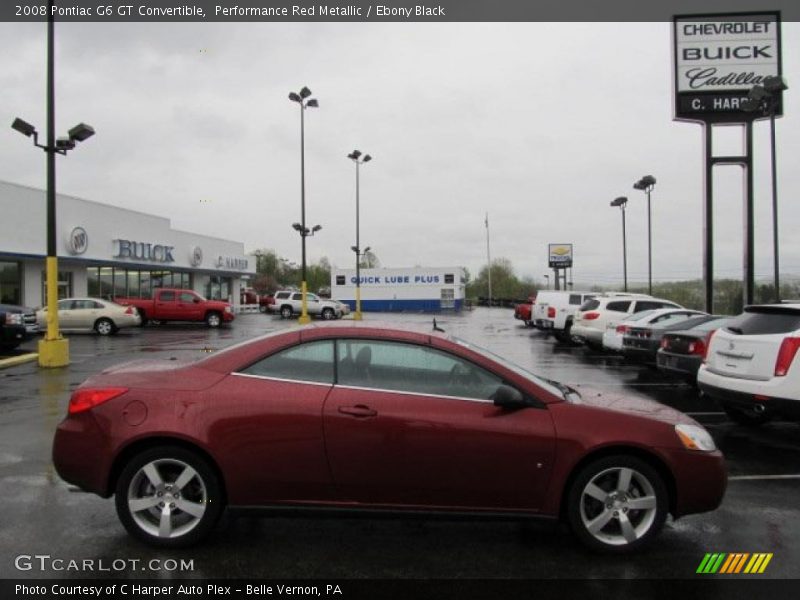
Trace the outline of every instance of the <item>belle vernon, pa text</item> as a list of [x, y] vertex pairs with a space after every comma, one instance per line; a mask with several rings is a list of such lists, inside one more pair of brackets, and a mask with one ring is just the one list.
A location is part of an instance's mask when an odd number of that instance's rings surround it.
[[29, 585], [19, 584], [15, 585], [15, 596], [40, 596], [48, 593], [58, 596], [80, 597], [86, 596], [99, 598], [119, 594], [123, 596], [150, 596], [155, 597], [176, 595], [199, 596], [229, 595], [234, 591], [240, 594], [272, 596], [305, 596], [342, 595], [341, 586], [333, 584], [304, 586], [296, 585], [271, 585], [267, 584], [239, 586], [233, 585], [229, 586], [213, 584], [203, 585], [171, 585], [159, 586], [125, 583], [121, 584], [97, 585], [66, 585], [62, 584], [44, 585]]

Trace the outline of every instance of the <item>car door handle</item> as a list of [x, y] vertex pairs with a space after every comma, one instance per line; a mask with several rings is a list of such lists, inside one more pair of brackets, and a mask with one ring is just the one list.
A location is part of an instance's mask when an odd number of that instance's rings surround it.
[[338, 407], [338, 412], [349, 415], [361, 418], [372, 417], [377, 416], [377, 411], [374, 410], [365, 405], [361, 405], [349, 406], [342, 406]]

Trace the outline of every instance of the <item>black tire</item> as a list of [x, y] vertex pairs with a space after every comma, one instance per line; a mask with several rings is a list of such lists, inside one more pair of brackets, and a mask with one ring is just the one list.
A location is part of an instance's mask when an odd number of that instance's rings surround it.
[[148, 319], [144, 310], [140, 309], [136, 309], [140, 317], [140, 327], [143, 327], [147, 325], [148, 321]]
[[[666, 518], [669, 504], [666, 485], [656, 469], [640, 458], [626, 455], [613, 455], [595, 460], [581, 468], [567, 493], [567, 519], [573, 531], [583, 544], [595, 551], [618, 554], [633, 551], [648, 543], [660, 530]], [[629, 473], [627, 488], [617, 489], [623, 478], [623, 472]], [[643, 508], [634, 508], [628, 504], [637, 503], [647, 503]], [[594, 521], [599, 525], [596, 530], [588, 528]], [[604, 493], [602, 500], [594, 495]]]
[[280, 314], [282, 318], [287, 319], [292, 317], [293, 313], [292, 307], [288, 305], [283, 305], [280, 310]]
[[104, 317], [100, 318], [95, 322], [94, 327], [95, 332], [102, 336], [107, 336], [116, 333], [118, 329], [112, 320]]
[[746, 408], [732, 405], [728, 403], [722, 403], [722, 408], [730, 419], [736, 423], [748, 427], [758, 427], [772, 420], [772, 416], [768, 411], [761, 412], [757, 412], [752, 408]]
[[213, 311], [207, 314], [205, 320], [206, 323], [209, 328], [217, 328], [221, 325], [222, 321], [222, 317], [219, 312]]
[[[115, 492], [115, 501], [118, 517], [130, 535], [152, 546], [168, 548], [186, 547], [199, 542], [212, 531], [224, 507], [224, 500], [221, 484], [214, 468], [203, 458], [193, 451], [184, 448], [169, 446], [160, 446], [146, 450], [132, 458], [124, 467], [117, 481]], [[151, 472], [157, 472], [161, 484], [156, 486], [144, 470], [146, 465]], [[181, 487], [175, 487], [187, 467], [193, 471]], [[151, 506], [132, 511], [131, 500]], [[165, 512], [169, 518], [169, 528], [162, 528]], [[182, 504], [187, 508], [202, 514], [193, 514], [181, 509]]]
[[322, 318], [325, 320], [331, 320], [335, 319], [335, 313], [333, 309], [329, 308], [324, 308], [321, 314]]

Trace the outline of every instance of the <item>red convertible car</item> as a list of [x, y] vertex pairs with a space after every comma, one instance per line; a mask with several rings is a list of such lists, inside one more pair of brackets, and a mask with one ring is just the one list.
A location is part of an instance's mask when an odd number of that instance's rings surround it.
[[716, 509], [727, 487], [724, 461], [709, 433], [688, 416], [652, 401], [570, 387], [535, 375], [475, 345], [435, 332], [416, 332], [360, 323], [327, 323], [275, 333], [237, 345], [196, 362], [136, 361], [93, 375], [72, 394], [66, 419], [57, 427], [52, 454], [62, 479], [104, 497], [115, 495], [119, 518], [130, 534], [156, 546], [173, 547], [197, 543], [211, 532], [224, 507], [341, 509], [487, 517], [542, 517], [566, 520], [580, 540], [594, 549], [615, 552], [637, 549], [655, 536], [670, 512], [674, 517]]

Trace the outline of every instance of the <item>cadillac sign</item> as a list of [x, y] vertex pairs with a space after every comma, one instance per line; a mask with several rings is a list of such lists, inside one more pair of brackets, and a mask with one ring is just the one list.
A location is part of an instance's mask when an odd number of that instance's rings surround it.
[[548, 258], [549, 267], [554, 268], [571, 268], [573, 261], [573, 251], [572, 244], [548, 244], [548, 250], [549, 260]]
[[[781, 76], [781, 48], [780, 13], [776, 12], [675, 16], [673, 24], [675, 112], [675, 120], [740, 123], [751, 119], [756, 115], [745, 113], [740, 107], [754, 85], [763, 84], [765, 77]], [[776, 115], [782, 115], [782, 107], [779, 102]]]

